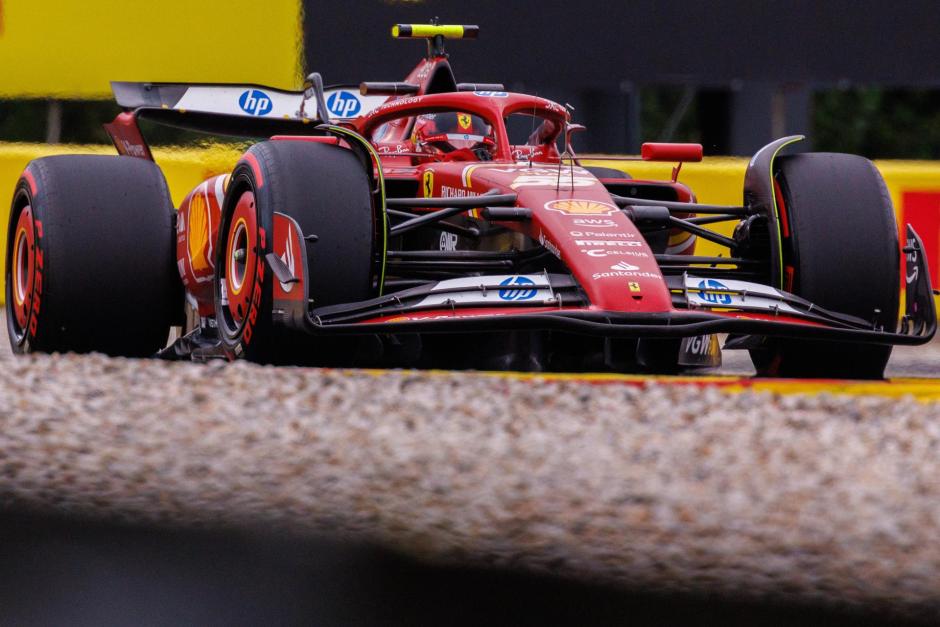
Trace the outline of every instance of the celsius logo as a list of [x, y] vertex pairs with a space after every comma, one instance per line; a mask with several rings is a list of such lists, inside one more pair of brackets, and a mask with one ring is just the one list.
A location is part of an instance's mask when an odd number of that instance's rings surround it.
[[273, 108], [273, 104], [269, 96], [262, 91], [253, 89], [244, 91], [239, 98], [238, 103], [242, 110], [251, 115], [258, 116], [262, 116], [270, 113]]
[[339, 91], [330, 95], [326, 102], [329, 113], [338, 118], [350, 118], [355, 116], [361, 109], [361, 104], [358, 98], [349, 92]]
[[720, 305], [727, 305], [731, 303], [732, 299], [731, 295], [727, 293], [720, 293], [708, 292], [705, 290], [727, 290], [728, 288], [720, 282], [716, 280], [709, 279], [700, 281], [698, 285], [700, 297], [707, 302]]
[[498, 284], [503, 287], [514, 286], [518, 289], [500, 289], [498, 295], [500, 299], [508, 301], [522, 301], [529, 300], [535, 297], [537, 290], [534, 286], [535, 284], [533, 280], [520, 276], [509, 277]]
[[627, 271], [638, 270], [640, 267], [629, 264], [623, 261], [618, 263], [611, 266], [612, 271], [613, 270]]

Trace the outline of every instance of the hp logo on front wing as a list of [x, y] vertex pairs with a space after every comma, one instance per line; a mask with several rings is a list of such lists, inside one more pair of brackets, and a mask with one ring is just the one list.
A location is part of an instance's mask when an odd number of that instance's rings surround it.
[[498, 295], [500, 299], [508, 301], [523, 301], [533, 299], [537, 292], [534, 281], [525, 277], [520, 276], [516, 277], [510, 277], [500, 282], [499, 285], [508, 288], [499, 290]]

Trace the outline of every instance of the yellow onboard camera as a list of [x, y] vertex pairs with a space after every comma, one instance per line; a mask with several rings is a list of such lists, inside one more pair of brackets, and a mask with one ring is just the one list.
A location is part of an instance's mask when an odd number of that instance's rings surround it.
[[448, 39], [473, 39], [477, 38], [479, 31], [479, 26], [475, 25], [445, 25], [423, 24], [397, 24], [392, 27], [391, 32], [393, 38], [427, 38], [442, 37]]

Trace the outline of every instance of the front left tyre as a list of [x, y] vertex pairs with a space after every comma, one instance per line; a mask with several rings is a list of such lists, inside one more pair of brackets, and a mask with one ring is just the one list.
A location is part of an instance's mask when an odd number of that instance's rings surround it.
[[66, 155], [36, 159], [27, 166], [16, 186], [9, 219], [6, 254], [6, 313], [8, 334], [13, 352], [100, 352], [116, 356], [139, 357], [151, 356], [166, 344], [169, 331], [182, 311], [182, 288], [175, 268], [174, 209], [163, 174], [155, 163], [125, 156]]
[[265, 257], [274, 251], [274, 213], [282, 213], [295, 220], [307, 242], [309, 306], [315, 307], [366, 300], [376, 295], [382, 235], [376, 222], [369, 175], [351, 150], [300, 139], [262, 142], [251, 147], [233, 171], [227, 191], [216, 250], [215, 309], [222, 348], [229, 357], [265, 363], [317, 363], [328, 349], [324, 342], [281, 328], [273, 322], [273, 274]]

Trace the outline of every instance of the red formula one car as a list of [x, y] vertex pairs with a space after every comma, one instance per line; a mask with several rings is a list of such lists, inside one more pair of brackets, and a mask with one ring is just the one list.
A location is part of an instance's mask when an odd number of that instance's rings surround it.
[[[582, 166], [571, 150], [571, 134], [579, 130], [566, 107], [540, 97], [506, 92], [501, 85], [458, 84], [443, 49], [444, 39], [474, 36], [476, 26], [398, 25], [394, 36], [428, 39], [428, 54], [403, 81], [325, 88], [315, 73], [302, 93], [255, 86], [114, 83], [114, 93], [125, 111], [107, 127], [121, 156], [59, 156], [32, 161], [21, 177], [13, 199], [6, 258], [8, 332], [15, 351], [85, 351], [200, 359], [220, 356], [268, 362], [569, 370], [668, 371], [719, 363], [718, 333], [728, 333], [724, 348], [748, 349], [762, 375], [881, 377], [893, 344], [921, 344], [933, 337], [937, 321], [922, 245], [909, 225], [902, 250], [890, 200], [878, 171], [863, 157], [840, 154], [778, 154], [801, 137], [781, 138], [759, 151], [748, 165], [741, 206], [702, 205], [676, 175], [665, 181], [636, 180], [618, 170]], [[137, 123], [139, 118], [215, 133], [265, 138], [246, 151], [232, 172], [201, 182], [176, 210]], [[701, 145], [644, 144], [642, 159], [677, 162], [701, 160]], [[726, 256], [696, 256], [697, 238], [727, 247]], [[709, 228], [720, 222], [736, 222], [731, 238]], [[898, 321], [902, 276], [906, 278], [905, 311]], [[181, 337], [165, 347], [172, 326], [184, 327]]]

